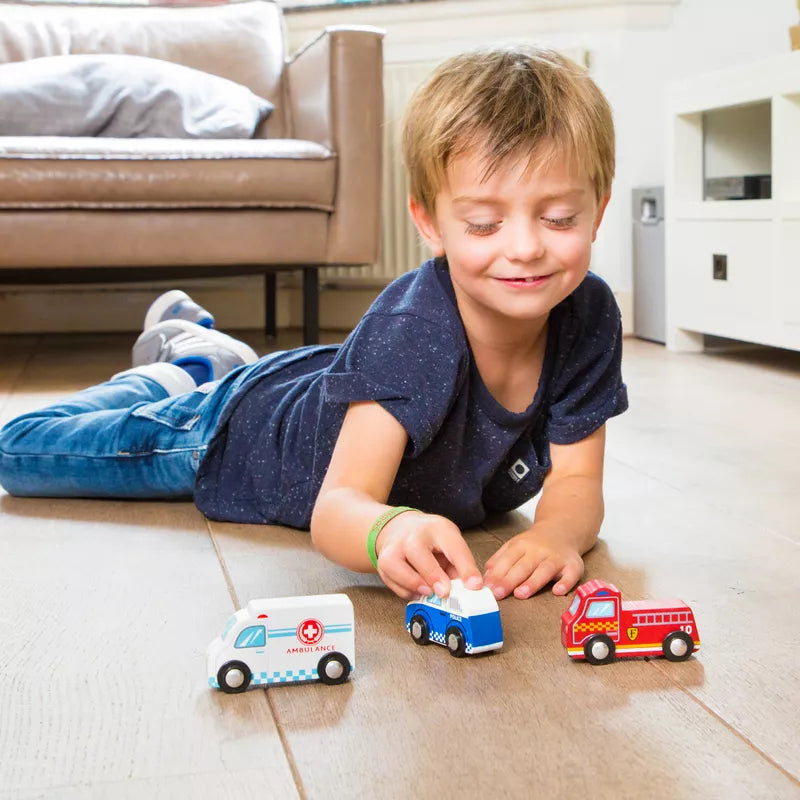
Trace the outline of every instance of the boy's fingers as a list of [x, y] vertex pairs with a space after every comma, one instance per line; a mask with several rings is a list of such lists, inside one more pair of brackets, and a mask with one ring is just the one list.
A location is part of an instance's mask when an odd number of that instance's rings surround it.
[[[518, 554], [516, 558], [510, 557], [495, 567], [495, 571], [486, 580], [496, 598], [500, 599], [510, 594], [517, 586], [530, 577], [534, 569], [534, 564], [522, 554]], [[505, 568], [501, 571], [500, 566]]]
[[403, 586], [397, 583], [387, 576], [382, 575], [381, 577], [387, 587], [388, 588], [399, 597], [405, 600], [410, 600], [416, 595], [409, 591]]
[[508, 548], [508, 542], [504, 542], [498, 549], [485, 563], [484, 575], [486, 574], [494, 569], [497, 563], [502, 559]]
[[570, 591], [578, 582], [583, 575], [584, 569], [582, 558], [579, 564], [570, 563], [565, 566], [561, 575], [558, 579], [553, 588], [554, 595], [563, 595]]
[[458, 575], [463, 581], [465, 586], [470, 589], [476, 590], [481, 588], [483, 584], [483, 579], [469, 547], [460, 532], [456, 530], [440, 545], [447, 558], [455, 568]]
[[422, 576], [404, 560], [397, 558], [379, 560], [380, 576], [388, 586], [389, 579], [396, 585], [402, 586], [404, 590], [412, 595], [429, 595], [432, 591], [432, 584], [426, 582]]
[[406, 556], [410, 565], [419, 574], [426, 585], [431, 587], [436, 594], [441, 597], [448, 596], [450, 589], [450, 581], [448, 575], [439, 563], [433, 552], [423, 543], [417, 541], [412, 543], [407, 547]]
[[508, 574], [512, 569], [520, 560], [523, 554], [512, 549], [508, 548], [503, 552], [498, 551], [493, 557], [491, 563], [487, 562], [484, 574], [484, 582], [493, 589], [496, 585], [501, 585], [506, 583]]
[[526, 599], [534, 594], [559, 574], [559, 567], [548, 561], [543, 561], [533, 571], [528, 578], [519, 582], [514, 590], [515, 597], [522, 599]]

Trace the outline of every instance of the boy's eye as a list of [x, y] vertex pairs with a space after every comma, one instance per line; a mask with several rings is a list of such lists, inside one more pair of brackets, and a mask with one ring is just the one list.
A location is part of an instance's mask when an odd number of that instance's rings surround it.
[[574, 226], [577, 214], [572, 216], [552, 218], [548, 217], [542, 217], [543, 221], [556, 228], [569, 228]]
[[474, 223], [466, 222], [466, 232], [473, 235], [484, 236], [491, 234], [497, 230], [498, 224], [493, 222], [491, 223]]

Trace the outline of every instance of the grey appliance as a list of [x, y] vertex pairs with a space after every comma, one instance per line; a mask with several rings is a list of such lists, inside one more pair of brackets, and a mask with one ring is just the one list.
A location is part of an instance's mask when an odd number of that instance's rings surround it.
[[664, 191], [662, 186], [634, 188], [632, 192], [633, 235], [634, 333], [636, 337], [664, 344], [666, 337], [665, 308], [665, 250], [664, 221]]

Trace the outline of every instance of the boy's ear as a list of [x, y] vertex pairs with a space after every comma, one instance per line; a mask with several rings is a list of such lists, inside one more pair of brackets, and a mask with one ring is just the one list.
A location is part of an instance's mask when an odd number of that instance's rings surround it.
[[600, 201], [592, 232], [592, 242], [595, 241], [598, 229], [602, 220], [607, 206], [610, 199], [610, 192]]
[[411, 217], [417, 229], [425, 242], [431, 250], [434, 256], [444, 256], [444, 251], [441, 238], [435, 222], [425, 208], [414, 197], [409, 197], [408, 206]]

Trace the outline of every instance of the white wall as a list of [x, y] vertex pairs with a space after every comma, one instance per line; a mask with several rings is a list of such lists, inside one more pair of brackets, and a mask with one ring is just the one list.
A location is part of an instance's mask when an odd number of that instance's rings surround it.
[[[731, 65], [764, 58], [790, 50], [788, 28], [799, 20], [796, 0], [683, 0], [674, 10], [672, 24], [663, 35], [629, 34], [627, 44], [622, 50], [608, 89], [614, 94], [619, 125], [620, 145], [617, 156], [620, 162], [619, 180], [616, 185], [617, 199], [622, 201], [622, 213], [618, 221], [622, 244], [619, 270], [610, 280], [623, 290], [632, 286], [629, 204], [630, 191], [635, 185], [663, 184], [665, 156], [664, 147], [666, 116], [664, 110], [664, 92], [669, 81], [706, 72]], [[641, 70], [641, 64], [652, 64], [652, 70]]]
[[[797, 23], [798, 12], [795, 0], [683, 0], [674, 7], [670, 24], [661, 30], [620, 30], [600, 36], [587, 31], [578, 32], [577, 39], [585, 36], [592, 53], [593, 75], [608, 97], [614, 110], [618, 141], [617, 170], [614, 193], [596, 249], [594, 268], [606, 277], [617, 292], [632, 291], [631, 191], [635, 186], [662, 185], [664, 181], [666, 115], [664, 111], [665, 90], [670, 81], [739, 63], [761, 59], [790, 49], [788, 27]], [[552, 44], [576, 41], [574, 32], [551, 37]]]

